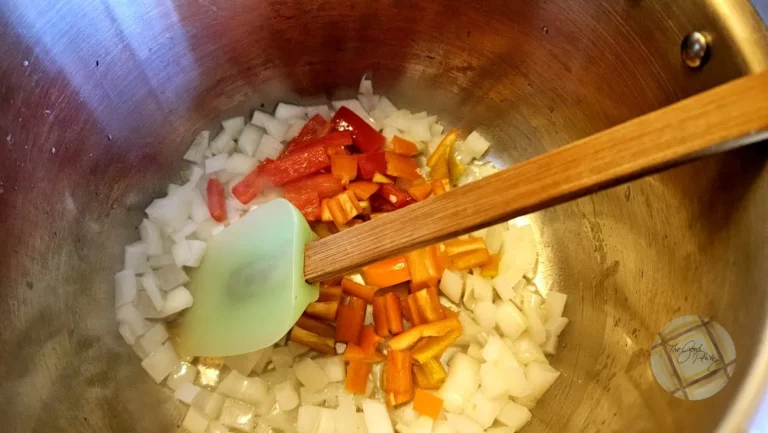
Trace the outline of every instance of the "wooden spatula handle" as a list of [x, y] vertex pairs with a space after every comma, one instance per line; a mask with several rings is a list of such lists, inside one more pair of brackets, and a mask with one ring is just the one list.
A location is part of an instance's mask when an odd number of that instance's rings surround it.
[[307, 245], [305, 252], [305, 278], [311, 283], [354, 271], [364, 265], [420, 247], [444, 240], [561, 203], [649, 174], [705, 156], [768, 138], [768, 71], [733, 81], [511, 167], [493, 175], [386, 215], [351, 229]]

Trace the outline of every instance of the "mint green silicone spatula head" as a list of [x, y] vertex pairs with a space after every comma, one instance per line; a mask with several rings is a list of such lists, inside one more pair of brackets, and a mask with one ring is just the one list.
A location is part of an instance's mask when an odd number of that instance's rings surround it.
[[202, 263], [191, 276], [190, 290], [194, 298], [194, 305], [188, 310], [179, 327], [177, 349], [182, 356], [229, 356], [255, 351], [273, 344], [288, 332], [307, 306], [318, 298], [318, 288], [304, 281], [304, 248], [315, 236], [300, 212], [286, 200], [278, 199], [263, 205], [229, 226], [210, 240]]

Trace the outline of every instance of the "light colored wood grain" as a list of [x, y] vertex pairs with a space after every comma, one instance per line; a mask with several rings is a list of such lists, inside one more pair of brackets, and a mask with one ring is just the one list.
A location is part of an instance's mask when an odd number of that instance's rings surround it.
[[555, 205], [705, 156], [768, 138], [768, 71], [736, 80], [516, 165], [488, 177], [381, 217], [351, 229], [308, 245], [305, 251], [305, 278], [312, 283], [353, 271], [364, 265], [423, 246], [447, 239]]

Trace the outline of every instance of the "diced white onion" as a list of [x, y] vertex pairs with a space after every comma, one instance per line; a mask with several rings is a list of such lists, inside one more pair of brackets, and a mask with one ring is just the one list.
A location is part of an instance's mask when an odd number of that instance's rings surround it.
[[191, 294], [183, 285], [172, 290], [167, 294], [163, 310], [161, 310], [160, 315], [162, 317], [167, 317], [192, 306], [193, 304], [193, 298]]
[[135, 343], [137, 336], [133, 332], [130, 326], [124, 323], [118, 325], [118, 331], [128, 345], [132, 345]]
[[166, 384], [172, 389], [177, 390], [184, 384], [192, 384], [197, 375], [198, 370], [195, 366], [187, 362], [182, 361], [175, 367], [166, 380]]
[[275, 368], [279, 369], [284, 368], [288, 368], [292, 366], [294, 361], [294, 356], [290, 349], [286, 347], [275, 347], [272, 352], [271, 356], [271, 360]]
[[490, 253], [495, 254], [500, 251], [504, 235], [507, 231], [508, 226], [505, 222], [488, 228], [484, 237], [487, 248]]
[[224, 402], [219, 420], [223, 425], [239, 430], [250, 432], [253, 430], [256, 420], [255, 408], [248, 404], [228, 397]]
[[546, 340], [546, 330], [539, 314], [541, 298], [536, 294], [529, 292], [525, 292], [524, 295], [523, 310], [522, 310], [528, 322], [528, 332], [535, 343], [539, 345], [543, 344]]
[[254, 155], [254, 157], [257, 161], [261, 162], [268, 158], [273, 160], [277, 158], [283, 150], [283, 145], [276, 139], [269, 135], [263, 135], [259, 145]]
[[227, 162], [229, 158], [229, 153], [222, 153], [210, 158], [205, 160], [205, 168], [206, 174], [210, 174], [225, 170]]
[[462, 145], [463, 150], [465, 153], [473, 158], [480, 158], [487, 150], [490, 146], [490, 142], [480, 135], [477, 131], [473, 131], [465, 140]]
[[493, 286], [491, 281], [487, 279], [477, 275], [467, 275], [467, 285], [470, 279], [472, 280], [472, 285], [474, 296], [477, 301], [492, 301], [494, 291]]
[[205, 155], [206, 150], [208, 150], [210, 135], [210, 131], [201, 131], [196, 137], [185, 154], [183, 158], [188, 161], [199, 164], [203, 162]]
[[483, 433], [483, 428], [476, 422], [467, 416], [454, 413], [445, 413], [446, 417], [449, 424], [457, 431], [463, 433]]
[[378, 401], [369, 399], [364, 399], [362, 402], [362, 407], [365, 419], [365, 423], [367, 428], [368, 433], [394, 433], [394, 431], [386, 406], [382, 403]]
[[151, 270], [140, 277], [141, 284], [151, 300], [156, 310], [162, 310], [164, 303], [164, 297], [161, 291], [159, 282], [155, 275]]
[[262, 128], [252, 124], [247, 124], [244, 128], [238, 139], [237, 146], [243, 153], [249, 156], [254, 156], [260, 142], [265, 132]]
[[569, 319], [565, 317], [558, 317], [549, 320], [546, 324], [545, 327], [548, 333], [550, 333], [556, 337], [560, 335], [569, 322]]
[[373, 94], [373, 87], [372, 80], [368, 77], [364, 75], [361, 80], [359, 86], [359, 93], [361, 94], [368, 95]]
[[270, 349], [264, 349], [248, 353], [234, 356], [226, 357], [224, 363], [244, 376], [248, 376], [260, 359], [265, 356], [269, 359], [269, 353], [273, 349], [269, 348]]
[[364, 110], [369, 113], [375, 108], [378, 103], [380, 96], [372, 94], [359, 94], [358, 99]]
[[142, 335], [151, 328], [151, 323], [145, 320], [143, 316], [133, 304], [129, 303], [120, 306], [116, 308], [116, 319], [120, 324], [124, 324], [128, 326], [133, 334], [138, 337], [138, 336]]
[[268, 135], [272, 137], [279, 142], [284, 140], [286, 136], [287, 132], [289, 128], [289, 124], [285, 121], [273, 118], [269, 118], [265, 122], [264, 128], [266, 129]]
[[279, 384], [275, 387], [276, 399], [280, 410], [285, 411], [293, 410], [299, 403], [299, 397], [293, 384], [291, 381], [286, 381]]
[[500, 422], [515, 431], [519, 430], [522, 427], [529, 422], [532, 416], [531, 412], [526, 408], [511, 401], [507, 401], [502, 409], [497, 418]]
[[190, 197], [191, 217], [192, 221], [198, 224], [211, 219], [209, 210], [205, 201], [200, 191], [195, 190], [191, 192]]
[[133, 271], [137, 273], [141, 273], [146, 271], [149, 269], [146, 244], [142, 242], [135, 242], [124, 247], [124, 269]]
[[479, 369], [480, 371], [480, 365], [478, 361], [462, 353], [458, 353], [452, 358], [447, 378], [439, 390], [438, 395], [444, 400], [444, 408], [447, 412], [456, 413], [461, 413], [465, 404], [469, 399], [478, 389], [480, 382]]
[[174, 244], [172, 248], [172, 253], [176, 264], [180, 267], [184, 266], [191, 267], [198, 267], [202, 260], [206, 250], [206, 243], [198, 240], [183, 240]]
[[537, 344], [526, 334], [513, 342], [514, 347], [515, 357], [521, 362], [525, 364], [536, 361], [546, 362], [546, 358], [545, 356]]
[[[206, 433], [230, 433], [230, 430], [220, 422], [218, 420], [214, 420], [209, 423], [208, 430], [207, 428]], [[501, 433], [514, 433], [512, 432], [498, 432]], [[259, 431], [256, 433], [265, 433], [260, 431]]]
[[164, 255], [153, 256], [149, 256], [148, 263], [151, 269], [158, 269], [171, 264], [174, 264], [174, 262], [172, 254], [162, 254]]
[[142, 361], [142, 366], [153, 379], [155, 382], [160, 383], [173, 369], [180, 361], [169, 341], [167, 342]]
[[135, 300], [137, 291], [137, 282], [135, 274], [133, 270], [124, 270], [117, 273], [114, 278], [115, 284], [115, 308], [132, 302]]
[[162, 289], [168, 291], [180, 286], [189, 282], [189, 278], [185, 272], [178, 266], [174, 263], [171, 263], [155, 271], [155, 275]]
[[464, 414], [477, 423], [484, 429], [491, 426], [508, 399], [506, 396], [494, 398], [490, 398], [482, 392], [476, 392], [465, 406], [464, 410]]
[[[231, 153], [234, 149], [236, 145], [233, 139], [226, 130], [222, 130], [210, 143], [210, 150], [216, 155], [225, 155]], [[207, 168], [205, 172], [210, 173]], [[207, 159], [206, 164], [207, 166]]]
[[502, 333], [507, 337], [513, 340], [520, 336], [527, 327], [528, 323], [526, 318], [520, 310], [510, 301], [501, 301], [497, 303], [496, 316], [496, 323]]
[[183, 421], [182, 426], [184, 428], [190, 433], [206, 433], [209, 421], [205, 416], [196, 409], [192, 407], [190, 407]]
[[143, 335], [138, 338], [134, 346], [134, 350], [143, 360], [162, 347], [162, 346], [167, 340], [169, 336], [165, 325], [161, 323], [156, 323]]
[[240, 116], [227, 119], [221, 122], [224, 130], [228, 135], [231, 139], [235, 139], [239, 137], [245, 125], [245, 121], [244, 117]]
[[500, 274], [492, 280], [493, 285], [502, 300], [510, 300], [516, 297], [515, 285], [520, 281], [525, 271], [520, 268], [512, 268]]
[[547, 294], [546, 301], [544, 307], [547, 313], [547, 320], [550, 321], [554, 319], [562, 317], [566, 301], [568, 296], [563, 293], [555, 291], [549, 291]]
[[496, 306], [490, 301], [478, 301], [474, 307], [475, 317], [477, 322], [482, 328], [487, 329], [493, 329], [496, 324], [495, 315], [496, 317]]
[[196, 386], [191, 383], [183, 383], [179, 385], [174, 394], [175, 398], [187, 404], [191, 405], [193, 400], [202, 389]]
[[224, 229], [225, 227], [224, 225], [213, 220], [209, 219], [198, 224], [197, 228], [195, 233], [198, 238], [203, 241], [208, 241], [213, 238], [214, 235]]
[[286, 133], [285, 141], [289, 141], [296, 137], [301, 131], [307, 120], [299, 119], [289, 119], [287, 120], [289, 127]]
[[501, 259], [499, 265], [499, 273], [505, 273], [514, 269], [517, 274], [518, 271], [521, 275], [532, 271], [536, 263], [537, 253], [535, 236], [531, 225], [519, 226], [515, 224], [511, 224], [508, 231], [504, 235], [501, 252]]
[[304, 118], [307, 114], [307, 108], [303, 106], [294, 105], [280, 102], [277, 106], [274, 115], [275, 119], [286, 120], [293, 118]]
[[459, 304], [461, 301], [464, 284], [461, 274], [446, 269], [443, 274], [442, 278], [439, 285], [440, 291], [448, 297], [453, 303]]
[[531, 392], [527, 397], [528, 399], [532, 399], [534, 402], [541, 398], [544, 394], [554, 383], [560, 375], [560, 372], [551, 367], [545, 359], [542, 363], [537, 361], [528, 363], [525, 368], [526, 376]]
[[350, 99], [346, 100], [332, 101], [332, 106], [337, 110], [343, 106], [347, 108], [356, 114], [368, 123], [375, 128], [376, 126], [375, 122], [371, 119], [367, 111], [363, 107], [358, 100], [354, 99]]
[[372, 110], [371, 115], [377, 124], [384, 124], [386, 119], [387, 119], [393, 115], [398, 111], [396, 107], [392, 104], [388, 98], [381, 96], [378, 101], [376, 107]]
[[258, 163], [255, 159], [240, 153], [234, 152], [229, 158], [226, 163], [225, 168], [226, 171], [231, 173], [244, 174], [248, 173], [254, 169]]
[[146, 247], [146, 253], [150, 256], [155, 256], [163, 254], [163, 246], [161, 234], [156, 225], [150, 219], [144, 219], [139, 228], [140, 236]]
[[504, 374], [504, 369], [490, 362], [486, 362], [481, 365], [480, 370], [480, 391], [484, 394], [491, 398], [496, 398], [507, 395], [508, 389], [508, 385], [502, 378]]
[[298, 379], [310, 392], [315, 392], [325, 387], [329, 382], [322, 368], [315, 362], [311, 359], [306, 359], [294, 365], [295, 372]]
[[253, 404], [257, 404], [265, 398], [269, 391], [267, 383], [263, 380], [257, 377], [247, 377], [234, 370], [220, 383], [217, 392], [223, 395], [241, 400]]
[[339, 382], [344, 381], [345, 377], [345, 364], [343, 360], [342, 356], [335, 356], [333, 357], [323, 358], [323, 365], [322, 363], [323, 370], [329, 382]]
[[307, 114], [310, 118], [317, 114], [318, 114], [326, 120], [331, 120], [331, 115], [330, 110], [327, 104], [320, 105], [312, 106], [307, 107]]
[[172, 238], [174, 242], [180, 242], [186, 240], [186, 238], [195, 232], [197, 228], [197, 223], [192, 220], [188, 220], [184, 227], [177, 232], [173, 234]]

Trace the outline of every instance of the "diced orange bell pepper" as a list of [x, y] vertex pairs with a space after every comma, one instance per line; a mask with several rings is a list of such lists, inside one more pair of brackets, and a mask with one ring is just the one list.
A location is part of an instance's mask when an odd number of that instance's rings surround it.
[[384, 355], [377, 351], [367, 352], [357, 345], [349, 342], [343, 356], [343, 360], [350, 362], [354, 361], [358, 362], [375, 363], [382, 362], [386, 359]]
[[343, 184], [346, 184], [357, 177], [357, 170], [358, 164], [356, 155], [335, 155], [331, 157], [331, 171], [334, 176], [342, 181]]
[[377, 334], [374, 329], [371, 325], [364, 325], [360, 337], [359, 345], [362, 350], [367, 353], [372, 353], [376, 352], [378, 345], [385, 340]]
[[409, 310], [411, 314], [411, 319], [410, 321], [413, 326], [417, 326], [426, 323], [420, 312], [418, 301], [414, 293], [406, 298], [406, 302]]
[[372, 364], [358, 361], [353, 361], [348, 364], [347, 371], [347, 375], [345, 383], [345, 390], [352, 394], [365, 394], [369, 375], [372, 369]]
[[456, 157], [452, 156], [449, 159], [449, 167], [450, 179], [453, 184], [459, 184], [461, 177], [466, 170], [466, 168]]
[[294, 326], [289, 337], [290, 341], [303, 345], [324, 354], [335, 354], [335, 343], [333, 338], [323, 337], [303, 329], [297, 326]]
[[418, 305], [418, 309], [420, 317], [423, 318], [425, 323], [429, 323], [444, 319], [442, 308], [442, 306], [439, 301], [436, 287], [429, 287], [419, 291], [409, 296], [414, 296]]
[[[327, 203], [328, 209], [334, 222], [338, 226], [342, 226], [354, 217], [362, 212], [362, 210], [356, 197], [351, 191], [345, 191], [345, 192], [333, 197]], [[322, 213], [322, 204], [321, 206], [321, 215]]]
[[341, 286], [345, 293], [363, 299], [368, 302], [372, 302], [374, 295], [378, 288], [372, 286], [359, 284], [349, 278], [345, 277], [346, 278], [342, 279]]
[[461, 324], [457, 318], [449, 318], [426, 324], [419, 325], [405, 331], [388, 341], [389, 348], [395, 350], [405, 350], [412, 346], [423, 337], [435, 337], [444, 335], [453, 330], [461, 330]]
[[451, 268], [456, 270], [463, 271], [473, 268], [482, 266], [487, 264], [491, 259], [490, 255], [487, 249], [476, 250], [458, 254], [452, 257], [451, 258]]
[[335, 286], [331, 286], [321, 285], [319, 291], [319, 295], [318, 302], [328, 302], [332, 301], [335, 302], [339, 302], [341, 298], [342, 292], [342, 287], [337, 285]]
[[359, 201], [359, 203], [362, 210], [362, 214], [365, 215], [369, 215], [371, 212], [371, 206], [370, 202], [366, 200]]
[[405, 256], [398, 256], [363, 267], [361, 271], [362, 276], [366, 284], [382, 288], [392, 286], [407, 281], [411, 279]]
[[456, 318], [458, 317], [458, 313], [455, 311], [445, 307], [443, 307], [443, 314], [444, 318]]
[[487, 278], [494, 278], [498, 275], [498, 271], [500, 260], [500, 254], [490, 254], [490, 260], [486, 264], [481, 266], [481, 276]]
[[463, 239], [454, 239], [444, 242], [446, 254], [451, 257], [461, 253], [478, 250], [487, 249], [486, 245], [483, 239], [479, 238], [470, 237]]
[[331, 222], [333, 221], [333, 217], [331, 213], [330, 214], [329, 204], [331, 199], [325, 199], [321, 200], [320, 211], [320, 217], [321, 221], [326, 222]]
[[350, 295], [347, 304], [339, 305], [336, 320], [336, 341], [348, 343], [358, 343], [364, 320], [367, 307], [367, 302], [364, 300]]
[[387, 402], [390, 406], [394, 406], [411, 401], [413, 392], [412, 360], [410, 351], [390, 350], [387, 355], [384, 389], [386, 393]]
[[302, 315], [297, 321], [295, 326], [299, 327], [305, 330], [318, 335], [322, 337], [331, 338], [331, 339], [335, 338], [335, 334], [336, 332], [334, 326], [330, 324], [316, 320], [308, 316]]
[[421, 288], [436, 284], [442, 276], [444, 270], [437, 260], [437, 246], [431, 246], [412, 251], [406, 254], [406, 259], [411, 277], [412, 285], [413, 288]]
[[451, 190], [450, 183], [446, 178], [441, 180], [433, 180], [431, 183], [432, 187], [432, 191], [434, 195], [439, 195]]
[[422, 201], [429, 197], [432, 192], [432, 184], [424, 182], [420, 184], [406, 188], [407, 192], [417, 201]]
[[429, 338], [425, 338], [421, 340], [413, 347], [412, 352], [414, 360], [419, 363], [422, 363], [432, 358], [436, 359], [440, 357], [445, 350], [449, 347], [461, 336], [462, 332], [461, 328], [457, 329], [453, 329], [443, 335]]
[[366, 181], [357, 181], [351, 183], [347, 185], [347, 189], [352, 191], [359, 200], [366, 200], [372, 195], [379, 189], [379, 185], [377, 183]]
[[334, 225], [330, 225], [324, 222], [313, 222], [311, 225], [313, 232], [318, 235], [318, 237], [322, 239], [338, 232]]
[[389, 292], [383, 296], [385, 301], [387, 320], [388, 327], [391, 334], [395, 335], [403, 332], [403, 321], [399, 298], [395, 293]]
[[305, 310], [305, 314], [313, 317], [318, 318], [325, 320], [332, 321], [335, 319], [337, 311], [339, 304], [338, 302], [314, 302], [309, 304]]
[[387, 165], [387, 174], [391, 176], [413, 180], [422, 178], [418, 170], [418, 164], [412, 159], [410, 157], [401, 155], [394, 152], [386, 151], [385, 153], [385, 157]]
[[375, 172], [372, 179], [373, 182], [379, 184], [392, 184], [393, 182], [391, 179], [384, 175], [378, 172]]
[[413, 369], [416, 386], [423, 389], [439, 389], [447, 377], [447, 373], [439, 360], [432, 358], [420, 364], [414, 364]]
[[417, 389], [415, 393], [413, 404], [413, 408], [415, 412], [436, 420], [439, 416], [443, 406], [443, 400], [429, 392], [422, 389]]
[[406, 296], [405, 298], [401, 298], [400, 301], [401, 309], [404, 320], [408, 321], [409, 323], [413, 324], [413, 317], [412, 315], [410, 306], [408, 302], [408, 297]]
[[388, 322], [387, 323], [386, 301], [383, 296], [377, 296], [373, 298], [372, 303], [373, 316], [375, 332], [382, 337], [390, 337]]
[[429, 157], [426, 165], [431, 169], [430, 174], [431, 178], [434, 180], [450, 179], [449, 159], [453, 154], [454, 145], [458, 137], [458, 129], [452, 129], [444, 137], [434, 151]]
[[410, 141], [399, 136], [395, 135], [390, 142], [390, 146], [393, 151], [398, 154], [410, 157], [416, 155], [420, 152], [418, 146], [414, 143]]

